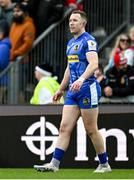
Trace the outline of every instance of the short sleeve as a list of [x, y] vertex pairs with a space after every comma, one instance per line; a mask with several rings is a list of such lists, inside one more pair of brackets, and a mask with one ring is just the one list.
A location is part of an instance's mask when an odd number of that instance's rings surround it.
[[97, 52], [98, 48], [97, 46], [97, 42], [94, 40], [90, 39], [84, 42], [86, 53], [93, 51]]

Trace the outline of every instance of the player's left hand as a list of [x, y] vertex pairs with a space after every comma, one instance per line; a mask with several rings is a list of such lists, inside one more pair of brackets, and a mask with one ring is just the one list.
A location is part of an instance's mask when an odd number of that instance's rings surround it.
[[75, 92], [79, 91], [83, 83], [83, 82], [78, 79], [79, 80], [77, 80], [71, 85], [70, 90], [74, 92]]

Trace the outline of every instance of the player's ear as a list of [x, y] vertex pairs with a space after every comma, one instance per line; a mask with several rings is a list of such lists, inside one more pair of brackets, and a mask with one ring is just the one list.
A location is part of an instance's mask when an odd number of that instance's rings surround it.
[[83, 24], [85, 27], [87, 22], [85, 20], [84, 22], [83, 20]]

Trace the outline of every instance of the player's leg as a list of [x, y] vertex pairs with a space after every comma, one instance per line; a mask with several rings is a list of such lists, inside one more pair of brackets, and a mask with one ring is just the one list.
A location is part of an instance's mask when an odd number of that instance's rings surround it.
[[76, 123], [80, 113], [78, 106], [74, 105], [64, 105], [62, 115], [62, 120], [60, 125], [59, 134], [56, 145], [55, 151], [54, 151], [52, 159], [50, 163], [41, 166], [35, 165], [34, 168], [41, 171], [54, 171], [54, 172], [59, 170], [60, 161], [64, 155], [64, 151], [65, 152], [68, 146], [70, 141], [70, 137], [73, 129]]
[[81, 113], [83, 120], [85, 128], [86, 131], [89, 137], [90, 137], [93, 144], [96, 152], [98, 156], [99, 160], [100, 163], [98, 168], [97, 168], [95, 172], [97, 173], [110, 172], [111, 170], [111, 169], [108, 163], [108, 160], [106, 152], [104, 148], [104, 145], [102, 137], [99, 131], [98, 130], [97, 120], [98, 118], [98, 108], [93, 108], [91, 109], [81, 109]]
[[59, 132], [59, 136], [57, 140], [56, 147], [57, 147], [64, 150], [64, 152], [67, 148], [69, 144], [70, 138], [72, 131], [73, 130], [78, 118], [80, 114], [80, 110], [79, 110], [78, 106], [74, 105], [65, 105], [63, 109], [62, 118], [62, 120], [60, 126]]

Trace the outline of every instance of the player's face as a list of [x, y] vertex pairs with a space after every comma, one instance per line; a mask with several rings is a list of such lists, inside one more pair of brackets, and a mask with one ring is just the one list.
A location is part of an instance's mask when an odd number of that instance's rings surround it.
[[72, 14], [70, 17], [69, 21], [69, 25], [70, 31], [73, 35], [80, 34], [84, 26], [84, 21], [81, 17], [80, 14]]

